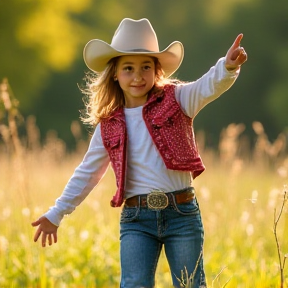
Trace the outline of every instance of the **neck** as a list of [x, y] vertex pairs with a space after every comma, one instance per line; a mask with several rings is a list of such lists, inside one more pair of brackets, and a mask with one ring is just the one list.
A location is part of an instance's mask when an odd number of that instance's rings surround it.
[[135, 108], [141, 106], [142, 106], [147, 102], [147, 98], [148, 94], [145, 94], [147, 95], [137, 98], [139, 97], [136, 97], [132, 99], [127, 99], [125, 96], [125, 108]]

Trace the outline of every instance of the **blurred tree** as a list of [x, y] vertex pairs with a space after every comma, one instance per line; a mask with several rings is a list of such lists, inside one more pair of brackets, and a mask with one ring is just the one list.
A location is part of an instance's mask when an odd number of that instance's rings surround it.
[[73, 15], [81, 12], [86, 8], [90, 1], [91, 0], [48, 1], [43, 0], [41, 1], [37, 1], [37, 4], [33, 3], [34, 4], [27, 18], [23, 19], [17, 30], [17, 36], [22, 46], [37, 50], [37, 53], [45, 64], [55, 70], [61, 71], [69, 68], [76, 56], [79, 43], [79, 35], [82, 35], [85, 31], [83, 25], [73, 19]]
[[51, 1], [11, 0], [11, 1], [0, 1], [0, 46], [1, 50], [0, 57], [0, 78], [6, 77], [8, 78], [15, 93], [20, 101], [23, 111], [28, 111], [43, 85], [44, 85], [52, 71], [67, 71], [71, 66], [79, 49], [80, 39], [79, 35], [85, 33], [84, 26], [72, 17], [84, 11], [91, 0], [81, 0], [83, 1], [71, 0]]

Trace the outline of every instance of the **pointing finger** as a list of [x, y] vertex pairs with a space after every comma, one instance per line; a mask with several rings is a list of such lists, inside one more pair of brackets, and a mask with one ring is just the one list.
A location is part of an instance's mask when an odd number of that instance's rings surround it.
[[239, 47], [242, 39], [243, 38], [243, 34], [242, 33], [238, 35], [235, 40], [232, 46], [235, 48]]

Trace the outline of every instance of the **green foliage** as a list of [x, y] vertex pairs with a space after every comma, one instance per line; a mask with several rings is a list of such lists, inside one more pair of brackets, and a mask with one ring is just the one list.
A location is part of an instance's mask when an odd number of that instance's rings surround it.
[[22, 113], [26, 115], [32, 114], [37, 116], [41, 129], [44, 133], [50, 129], [58, 130], [60, 136], [67, 141], [72, 141], [67, 128], [72, 121], [78, 118], [78, 110], [82, 109], [81, 98], [77, 84], [81, 84], [86, 70], [82, 58], [83, 47], [90, 39], [95, 38], [110, 42], [116, 28], [123, 17], [137, 18], [146, 17], [151, 21], [159, 37], [160, 50], [175, 40], [183, 41], [185, 48], [185, 56], [184, 61], [176, 76], [184, 80], [195, 80], [208, 70], [220, 56], [224, 56], [238, 33], [244, 33], [242, 44], [247, 50], [248, 58], [236, 83], [223, 97], [207, 106], [196, 118], [196, 129], [206, 129], [213, 144], [217, 143], [217, 138], [222, 128], [233, 122], [245, 124], [249, 134], [252, 121], [261, 121], [272, 139], [287, 127], [284, 108], [288, 105], [286, 77], [288, 57], [287, 50], [288, 2], [284, 0], [271, 2], [258, 0], [232, 1], [221, 0], [217, 1], [208, 0], [196, 1], [182, 0], [181, 5], [176, 1], [168, 0], [164, 2], [149, 0], [145, 1], [87, 0], [79, 1], [73, 0], [53, 1], [12, 0], [10, 1], [0, 1], [0, 80], [7, 77], [17, 98], [20, 100]]
[[45, 83], [53, 70], [59, 70], [64, 71], [70, 68], [79, 50], [80, 39], [79, 34], [84, 34], [83, 25], [72, 19], [74, 15], [79, 14], [87, 5], [88, 1], [25, 1], [14, 0], [10, 1], [1, 1], [0, 6], [0, 26], [1, 32], [0, 37], [1, 49], [0, 60], [1, 64], [0, 73], [0, 78], [7, 77], [15, 89], [15, 93], [21, 101], [22, 108], [24, 113], [31, 110], [36, 97], [39, 97], [39, 92], [45, 87]]

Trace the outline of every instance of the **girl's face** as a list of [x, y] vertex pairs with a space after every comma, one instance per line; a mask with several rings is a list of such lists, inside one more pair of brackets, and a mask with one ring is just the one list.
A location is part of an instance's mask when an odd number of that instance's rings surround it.
[[125, 100], [125, 107], [132, 108], [144, 105], [146, 102], [148, 93], [154, 85], [155, 81], [155, 66], [153, 58], [143, 55], [134, 55], [132, 56], [121, 56], [117, 62], [116, 71], [115, 75], [124, 94]]

